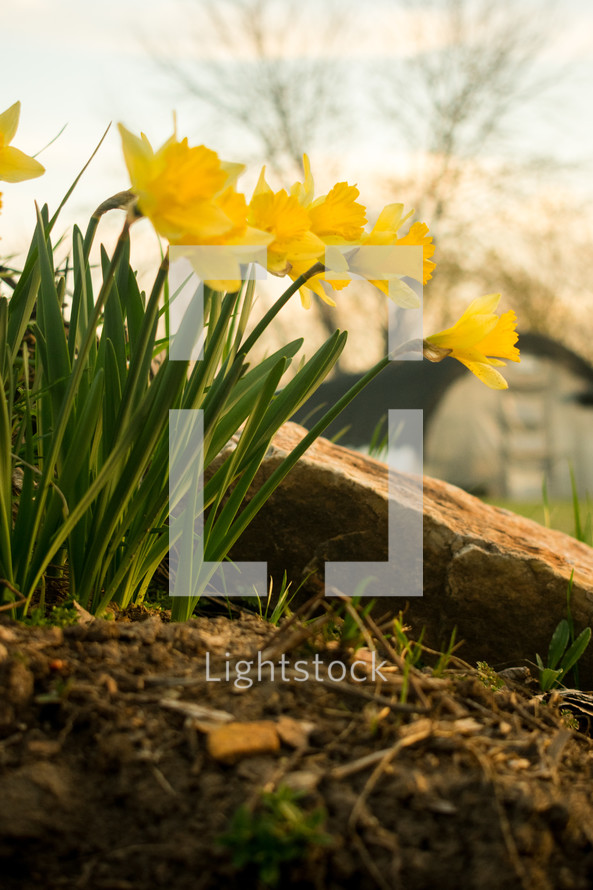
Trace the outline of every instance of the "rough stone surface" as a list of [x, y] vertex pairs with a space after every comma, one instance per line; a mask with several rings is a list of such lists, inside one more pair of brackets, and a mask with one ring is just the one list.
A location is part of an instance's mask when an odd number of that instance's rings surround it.
[[[593, 623], [593, 550], [571, 537], [487, 504], [447, 483], [424, 476], [424, 597], [409, 599], [406, 619], [417, 631], [426, 626], [425, 642], [437, 648], [447, 643], [454, 627], [465, 644], [458, 654], [468, 661], [485, 660], [499, 668], [535, 660], [536, 651], [545, 659], [551, 634], [559, 620], [565, 616], [568, 583], [574, 570], [571, 607], [576, 629]], [[387, 560], [388, 476], [385, 464], [319, 438], [263, 508], [231, 553], [235, 559], [266, 560], [277, 589], [285, 569], [295, 587], [312, 567], [320, 571], [308, 581], [302, 594], [319, 586], [324, 560]], [[286, 424], [277, 434], [254, 483], [254, 491], [307, 432], [297, 424]], [[593, 651], [588, 651], [582, 663], [581, 682], [593, 688]], [[406, 606], [405, 597], [382, 598], [376, 610], [397, 612]], [[397, 500], [405, 501], [411, 478], [397, 473]]]

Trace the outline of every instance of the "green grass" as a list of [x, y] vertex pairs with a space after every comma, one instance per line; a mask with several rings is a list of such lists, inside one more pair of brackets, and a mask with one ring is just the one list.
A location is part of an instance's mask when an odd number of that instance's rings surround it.
[[[484, 502], [496, 506], [503, 508], [530, 519], [538, 523], [574, 536], [575, 532], [575, 520], [574, 509], [572, 500], [550, 501], [546, 509], [542, 502], [527, 502], [488, 498], [483, 498]], [[586, 501], [580, 501], [581, 516], [586, 516], [590, 506]], [[546, 521], [546, 512], [549, 512], [549, 521]]]
[[219, 844], [229, 850], [235, 867], [241, 870], [250, 867], [255, 870], [259, 878], [258, 886], [262, 888], [276, 887], [281, 879], [283, 867], [286, 863], [297, 862], [308, 856], [314, 855], [317, 849], [332, 844], [332, 838], [323, 829], [326, 818], [326, 811], [322, 807], [308, 812], [302, 809], [298, 802], [304, 794], [282, 785], [272, 793], [263, 791], [256, 812], [243, 805], [234, 813], [228, 831], [219, 837]]

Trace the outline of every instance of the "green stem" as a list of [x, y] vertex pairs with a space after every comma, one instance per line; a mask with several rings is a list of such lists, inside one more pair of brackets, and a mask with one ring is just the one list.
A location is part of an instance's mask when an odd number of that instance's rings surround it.
[[[264, 315], [245, 342], [238, 350], [227, 374], [228, 359], [223, 363], [218, 376], [219, 383], [216, 395], [216, 404], [223, 405], [229, 393], [244, 369], [244, 358], [277, 314], [303, 284], [312, 277], [324, 271], [325, 267], [321, 262], [317, 262], [306, 272], [299, 276]], [[216, 410], [213, 406], [211, 412], [206, 410], [204, 420], [204, 435], [206, 436], [216, 415]]]
[[317, 262], [306, 272], [296, 279], [293, 283], [281, 296], [265, 314], [240, 349], [238, 355], [246, 355], [273, 319], [290, 299], [309, 279], [322, 272], [325, 271], [325, 267], [321, 262]]
[[421, 340], [411, 340], [400, 346], [378, 362], [355, 384], [338, 401], [317, 423], [270, 476], [241, 513], [239, 519], [232, 528], [231, 536], [225, 537], [223, 545], [210, 557], [214, 562], [223, 559], [260, 509], [304, 453], [353, 399], [394, 359], [411, 351], [416, 351], [421, 345]]

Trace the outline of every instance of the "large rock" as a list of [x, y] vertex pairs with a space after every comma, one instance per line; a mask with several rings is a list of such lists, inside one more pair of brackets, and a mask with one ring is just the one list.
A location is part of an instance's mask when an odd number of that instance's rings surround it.
[[[424, 596], [409, 599], [406, 619], [417, 631], [426, 626], [425, 642], [436, 648], [446, 644], [454, 627], [465, 644], [458, 654], [469, 661], [485, 660], [498, 668], [534, 659], [537, 651], [545, 658], [551, 634], [559, 620], [566, 615], [566, 597], [571, 574], [574, 570], [571, 609], [577, 631], [593, 622], [593, 550], [575, 539], [498, 508], [489, 506], [458, 488], [424, 476]], [[231, 553], [235, 559], [266, 560], [277, 589], [284, 570], [296, 587], [308, 568], [319, 568], [318, 578], [307, 581], [309, 591], [322, 581], [323, 561], [387, 560], [388, 475], [385, 464], [320, 438], [307, 452], [258, 515]], [[297, 424], [286, 424], [277, 434], [257, 477], [254, 488], [260, 485], [307, 432]], [[593, 687], [593, 650], [583, 659], [581, 679]], [[396, 499], [406, 501], [411, 478], [397, 474]], [[379, 609], [398, 611], [407, 604], [404, 598], [394, 597], [380, 601]]]

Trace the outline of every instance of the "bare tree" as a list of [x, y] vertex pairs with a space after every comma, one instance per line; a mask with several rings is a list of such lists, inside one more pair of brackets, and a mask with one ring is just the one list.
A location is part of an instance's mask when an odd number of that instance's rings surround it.
[[519, 5], [510, 0], [395, 0], [394, 4], [403, 14], [395, 39], [406, 53], [381, 62], [380, 76], [386, 88], [379, 94], [385, 122], [396, 127], [399, 141], [403, 138], [419, 161], [415, 168], [416, 186], [422, 193], [422, 204], [418, 209], [436, 225], [447, 215], [450, 200], [465, 178], [475, 176], [478, 163], [495, 154], [513, 162], [499, 165], [496, 171], [498, 188], [501, 174], [511, 176], [514, 182], [524, 172], [526, 163], [541, 165], [543, 158], [533, 147], [522, 146], [523, 162], [517, 164], [517, 132], [524, 136], [525, 128], [521, 122], [552, 95], [552, 88], [558, 85], [558, 72], [542, 73], [538, 68], [543, 52], [551, 45], [554, 35], [554, 0]]
[[516, 306], [523, 330], [537, 331], [558, 339], [593, 362], [593, 345], [588, 324], [582, 324], [593, 313], [593, 290], [591, 286], [589, 270], [593, 259], [593, 228], [586, 200], [579, 205], [571, 196], [563, 198], [555, 194], [553, 198], [543, 196], [532, 202], [520, 226], [513, 227], [513, 251], [501, 249], [500, 245], [494, 245], [485, 255], [485, 264], [494, 290], [499, 290], [507, 296], [510, 305]]
[[[517, 4], [507, 0], [393, 0], [390, 7], [400, 13], [393, 35], [394, 54], [377, 65], [378, 100], [382, 106], [384, 124], [393, 126], [398, 145], [407, 144], [412, 161], [390, 184], [395, 194], [405, 194], [419, 216], [429, 222], [437, 244], [437, 270], [426, 295], [433, 324], [449, 324], [459, 310], [453, 294], [465, 293], [464, 284], [495, 290], [494, 278], [513, 297], [523, 328], [535, 325], [542, 331], [546, 314], [556, 317], [560, 293], [536, 273], [537, 238], [528, 242], [522, 229], [542, 191], [557, 179], [559, 186], [568, 167], [544, 149], [554, 143], [555, 130], [568, 124], [559, 97], [573, 75], [568, 67], [542, 61], [560, 31], [554, 0]], [[565, 263], [570, 261], [563, 248], [564, 232], [547, 231], [548, 252], [563, 253]], [[521, 243], [523, 254], [516, 252], [517, 241]]]
[[[327, 141], [344, 112], [343, 97], [344, 66], [333, 53], [346, 26], [346, 18], [339, 14], [340, 5], [334, 0], [281, 0], [187, 0], [187, 10], [196, 22], [196, 58], [180, 61], [170, 57], [159, 58], [161, 67], [181, 85], [187, 93], [214, 111], [218, 121], [255, 140], [255, 151], [258, 160], [264, 160], [278, 175], [286, 177], [302, 170], [302, 157], [321, 136]], [[200, 46], [221, 57], [202, 60]]]
[[[294, 178], [304, 153], [322, 140], [328, 148], [332, 129], [351, 138], [357, 118], [374, 134], [373, 114], [380, 110], [382, 131], [395, 128], [398, 146], [406, 145], [411, 163], [389, 183], [389, 191], [416, 209], [416, 216], [429, 224], [437, 244], [437, 270], [426, 292], [430, 326], [450, 323], [465, 297], [500, 286], [514, 297], [522, 326], [541, 326], [544, 313], [557, 318], [558, 290], [537, 273], [537, 262], [509, 254], [509, 247], [522, 238], [521, 228], [542, 183], [561, 173], [558, 161], [540, 150], [546, 132], [543, 121], [560, 127], [558, 102], [554, 103], [554, 88], [567, 81], [567, 72], [541, 65], [542, 56], [555, 39], [554, 0], [527, 0], [520, 5], [508, 0], [368, 0], [363, 12], [377, 39], [375, 79], [367, 85], [361, 105], [346, 75], [362, 81], [369, 72], [353, 58], [366, 37], [352, 26], [353, 3], [333, 0], [186, 0], [187, 9], [198, 14], [195, 58], [177, 61], [170, 53], [161, 64], [182, 88], [233, 128], [234, 140], [240, 132], [254, 145], [257, 160], [265, 160], [284, 181]], [[325, 331], [342, 322], [338, 312], [318, 302], [315, 307]], [[547, 234], [548, 243], [564, 239], [564, 233], [552, 228]], [[388, 34], [394, 12], [400, 11], [396, 29]], [[537, 256], [536, 240], [522, 246]], [[336, 138], [333, 152], [337, 154], [343, 143]]]
[[[347, 32], [349, 0], [194, 0], [186, 0], [189, 20], [195, 23], [195, 58], [177, 61], [173, 52], [164, 56], [153, 55], [163, 69], [185, 92], [213, 111], [218, 124], [232, 131], [234, 140], [241, 133], [254, 144], [254, 160], [266, 163], [283, 185], [303, 174], [303, 153], [309, 153], [317, 144], [329, 148], [345, 115], [346, 107], [348, 66], [337, 51]], [[335, 313], [324, 302], [316, 301], [314, 311], [325, 334], [333, 332], [336, 325]], [[201, 46], [213, 57], [204, 60]]]

